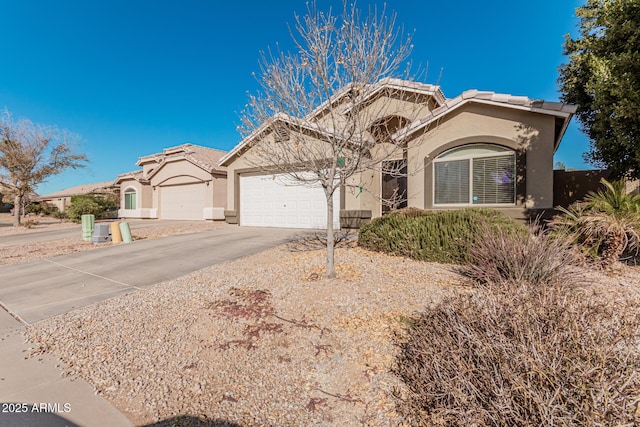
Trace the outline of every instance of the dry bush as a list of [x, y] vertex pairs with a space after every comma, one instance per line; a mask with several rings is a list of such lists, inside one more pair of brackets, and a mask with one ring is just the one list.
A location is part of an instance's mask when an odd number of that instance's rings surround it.
[[[564, 243], [541, 233], [520, 241], [496, 234], [492, 239], [484, 232], [481, 243], [472, 250], [475, 261], [483, 263], [472, 270], [480, 286], [470, 293], [448, 297], [419, 315], [404, 334], [397, 337], [400, 351], [393, 370], [407, 386], [395, 392], [399, 412], [413, 425], [448, 426], [512, 426], [635, 425], [640, 422], [640, 311], [631, 299], [614, 301], [584, 287], [577, 287], [575, 277], [561, 267], [569, 256]], [[538, 268], [544, 271], [526, 272]]]
[[494, 285], [516, 283], [528, 283], [534, 285], [544, 285], [550, 282], [571, 283], [578, 279], [578, 274], [574, 266], [582, 260], [574, 248], [572, 242], [569, 238], [558, 235], [553, 235], [548, 231], [543, 230], [537, 222], [530, 227], [530, 232], [516, 234], [504, 229], [490, 228], [484, 225], [478, 233], [474, 243], [469, 252], [469, 261], [462, 269], [463, 273], [481, 285]]
[[597, 295], [589, 295], [556, 287], [541, 287], [521, 285], [508, 288], [496, 288], [458, 297], [451, 297], [419, 316], [403, 341], [395, 370], [407, 387], [404, 393], [397, 393], [399, 411], [414, 425], [449, 425], [453, 426], [486, 425], [515, 426], [536, 425], [636, 425], [640, 420], [640, 356], [638, 346], [640, 338], [640, 320], [636, 308], [621, 302], [616, 306], [600, 302]]

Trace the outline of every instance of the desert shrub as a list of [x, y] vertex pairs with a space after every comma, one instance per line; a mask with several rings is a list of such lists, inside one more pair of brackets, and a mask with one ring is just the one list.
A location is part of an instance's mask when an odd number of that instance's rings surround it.
[[548, 286], [532, 285], [524, 283], [480, 288], [471, 293], [448, 297], [416, 317], [404, 334], [396, 337], [400, 348], [393, 371], [406, 385], [394, 392], [398, 411], [412, 426], [513, 426], [638, 425], [640, 418], [638, 407], [640, 392], [640, 320], [637, 305], [624, 301], [609, 303], [599, 295], [557, 285]]
[[31, 219], [26, 219], [20, 224], [25, 228], [30, 229], [35, 228], [38, 224], [39, 226], [39, 221]]
[[27, 213], [32, 213], [36, 215], [51, 215], [59, 209], [57, 207], [46, 202], [42, 202], [38, 203], [31, 203], [27, 208]]
[[405, 256], [420, 260], [448, 263], [461, 263], [469, 260], [469, 251], [482, 227], [486, 226], [492, 230], [502, 230], [506, 233], [526, 234], [528, 230], [525, 226], [495, 210], [474, 208], [458, 210], [440, 211], [423, 211], [413, 208], [406, 210], [402, 210], [373, 220], [360, 229], [358, 241], [360, 246], [369, 249], [395, 255]]
[[557, 234], [569, 237], [575, 244], [581, 248], [582, 252], [605, 267], [609, 267], [620, 259], [622, 255], [628, 252], [633, 252], [637, 253], [640, 246], [640, 195], [627, 194], [624, 181], [609, 182], [602, 179], [603, 189], [597, 192], [590, 192], [583, 201], [574, 204], [567, 209], [559, 208], [561, 214], [553, 218], [551, 225]]
[[550, 230], [544, 230], [537, 222], [531, 225], [529, 233], [510, 233], [502, 229], [492, 229], [485, 225], [481, 227], [472, 246], [469, 251], [469, 262], [463, 266], [462, 272], [480, 285], [486, 286], [497, 285], [508, 285], [512, 283], [527, 283], [531, 285], [545, 286], [549, 283], [570, 283], [578, 279], [577, 272], [574, 266], [580, 261], [570, 239], [563, 236], [554, 235]]
[[60, 211], [57, 209], [56, 209], [52, 211], [51, 216], [55, 217], [54, 218], [62, 220], [67, 218], [67, 216], [65, 212]]
[[100, 219], [109, 211], [113, 209], [116, 203], [113, 197], [108, 197], [103, 195], [90, 194], [84, 195], [72, 196], [70, 205], [66, 210], [67, 218], [75, 222], [79, 222], [81, 220], [81, 216], [87, 214], [92, 214], [96, 216], [96, 219]]

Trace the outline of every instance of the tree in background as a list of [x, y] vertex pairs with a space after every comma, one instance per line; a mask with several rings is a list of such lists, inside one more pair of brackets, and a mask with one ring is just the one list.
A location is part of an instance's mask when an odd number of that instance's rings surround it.
[[37, 125], [26, 119], [14, 120], [9, 112], [5, 111], [0, 120], [0, 183], [14, 199], [14, 226], [20, 226], [23, 201], [29, 194], [33, 193], [35, 187], [50, 177], [62, 173], [65, 169], [83, 167], [88, 158], [83, 154], [77, 154], [73, 150], [78, 137], [66, 131], [49, 126]]
[[90, 214], [95, 215], [96, 219], [102, 219], [110, 211], [117, 210], [118, 198], [115, 194], [87, 194], [85, 195], [77, 195], [71, 197], [71, 202], [66, 211], [68, 219], [75, 222], [81, 222], [81, 215]]
[[[384, 161], [404, 157], [406, 148], [396, 143], [392, 136], [408, 124], [397, 120], [399, 99], [417, 95], [400, 87], [385, 90], [393, 93], [373, 104], [371, 99], [382, 87], [377, 83], [386, 78], [400, 78], [410, 80], [409, 67], [405, 68], [411, 49], [410, 38], [395, 27], [395, 14], [388, 17], [374, 9], [365, 14], [345, 2], [339, 15], [318, 10], [315, 2], [308, 5], [306, 17], [295, 16], [295, 28], [291, 31], [294, 44], [294, 52], [270, 51], [261, 55], [261, 71], [257, 78], [262, 91], [250, 97], [246, 110], [242, 112], [240, 131], [250, 142], [249, 162], [270, 174], [282, 173], [295, 183], [323, 188], [327, 206], [327, 254], [326, 277], [335, 277], [334, 256], [334, 193], [340, 188], [350, 187], [362, 191], [358, 176], [365, 171], [386, 168], [385, 173], [394, 176], [406, 175], [406, 167], [402, 162]], [[413, 99], [413, 104], [420, 105], [420, 100]]]
[[609, 168], [612, 178], [640, 178], [640, 3], [636, 0], [588, 0], [585, 5], [576, 9], [576, 14], [580, 19], [580, 36], [574, 40], [567, 35], [565, 45], [565, 54], [569, 56], [569, 62], [561, 66], [559, 82], [563, 101], [578, 105], [577, 117], [591, 141], [591, 151], [585, 155], [585, 159], [596, 166]]

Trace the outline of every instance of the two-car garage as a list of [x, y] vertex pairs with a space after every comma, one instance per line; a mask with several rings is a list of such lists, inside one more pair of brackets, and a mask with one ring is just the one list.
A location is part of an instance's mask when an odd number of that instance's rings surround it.
[[[240, 224], [244, 226], [278, 227], [319, 229], [326, 228], [327, 220], [327, 207], [324, 190], [317, 184], [313, 185], [296, 181], [284, 174], [266, 175], [245, 174], [240, 176], [239, 180], [240, 184]], [[336, 230], [340, 225], [339, 213], [340, 209], [340, 193], [339, 189], [333, 194], [333, 225]]]

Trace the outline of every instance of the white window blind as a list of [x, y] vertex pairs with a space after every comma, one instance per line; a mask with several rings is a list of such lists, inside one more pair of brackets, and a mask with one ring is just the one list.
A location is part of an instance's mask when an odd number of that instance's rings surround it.
[[461, 160], [456, 160], [437, 162], [434, 164], [435, 170], [435, 204], [469, 204], [469, 186], [470, 162], [468, 158]]
[[515, 155], [501, 155], [501, 156], [477, 158], [473, 159], [473, 191], [472, 204], [510, 204], [515, 203]]

